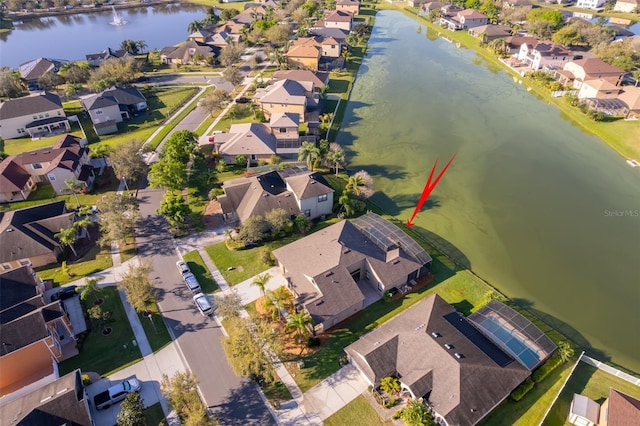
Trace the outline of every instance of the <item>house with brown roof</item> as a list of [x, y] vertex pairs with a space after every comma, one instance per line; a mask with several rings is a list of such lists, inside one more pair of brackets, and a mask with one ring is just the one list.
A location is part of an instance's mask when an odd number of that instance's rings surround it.
[[35, 190], [37, 186], [36, 181], [30, 174], [14, 161], [15, 157], [11, 156], [4, 159], [0, 164], [0, 203], [6, 203], [10, 202], [23, 201], [27, 199], [31, 192]]
[[74, 213], [66, 211], [64, 200], [52, 203], [44, 204], [0, 213], [0, 264], [3, 270], [8, 270], [30, 264], [34, 267], [47, 265], [56, 262], [59, 254], [63, 252], [63, 247], [54, 235], [62, 229], [71, 227], [74, 222]]
[[580, 88], [583, 82], [590, 80], [605, 80], [616, 86], [619, 85], [626, 72], [623, 70], [607, 63], [598, 58], [587, 58], [585, 59], [578, 59], [567, 62], [562, 69], [562, 73], [558, 71], [558, 76], [561, 82], [567, 84], [571, 83], [576, 88]]
[[71, 324], [59, 300], [48, 304], [43, 297], [44, 285], [29, 264], [0, 273], [0, 372], [0, 395], [5, 395], [39, 380], [56, 373], [55, 367], [57, 363], [77, 354], [76, 342]]
[[330, 73], [326, 72], [305, 70], [278, 70], [272, 75], [271, 81], [274, 82], [286, 79], [299, 82], [300, 83], [312, 83], [314, 88], [314, 93], [321, 93], [324, 88], [328, 86], [330, 78]]
[[299, 69], [318, 70], [321, 56], [322, 56], [322, 50], [319, 46], [313, 45], [294, 45], [289, 48], [285, 54], [287, 58], [287, 63], [290, 68]]
[[609, 388], [609, 395], [602, 404], [602, 406], [584, 395], [574, 394], [569, 411], [568, 422], [575, 425], [582, 426], [597, 426], [636, 425], [640, 424], [640, 400], [617, 390], [613, 388]]
[[336, 0], [336, 10], [348, 12], [355, 16], [359, 14], [360, 8], [360, 0]]
[[238, 24], [244, 25], [246, 27], [250, 27], [256, 20], [264, 19], [267, 14], [267, 10], [265, 6], [259, 5], [260, 6], [250, 7], [246, 9], [237, 15], [232, 18], [232, 21]]
[[69, 190], [65, 182], [70, 179], [86, 188], [90, 188], [95, 178], [93, 168], [90, 164], [89, 150], [85, 140], [72, 135], [64, 135], [51, 147], [25, 152], [14, 156], [8, 157], [5, 161], [9, 160], [18, 165], [25, 171], [31, 175], [37, 183], [50, 183], [55, 193], [62, 194]]
[[618, 95], [618, 99], [623, 102], [626, 107], [625, 119], [629, 119], [636, 118], [640, 118], [640, 87], [628, 86], [621, 86], [622, 92]]
[[630, 13], [636, 12], [636, 11], [640, 10], [640, 0], [616, 0], [614, 7], [614, 11]]
[[465, 10], [449, 12], [442, 15], [440, 19], [440, 24], [448, 28], [449, 30], [454, 31], [468, 29], [485, 25], [489, 23], [488, 17], [474, 9], [465, 9]]
[[320, 332], [327, 330], [350, 317], [381, 298], [383, 293], [392, 288], [398, 288], [429, 274], [431, 266], [431, 257], [413, 240], [395, 225], [372, 212], [355, 219], [344, 220], [273, 251], [274, 255], [291, 291], [296, 298], [296, 303], [304, 308], [314, 321], [314, 330]]
[[127, 120], [146, 111], [147, 107], [147, 102], [145, 97], [137, 88], [128, 88], [113, 86], [101, 92], [84, 98], [81, 102], [86, 111], [89, 113], [97, 135], [102, 135], [114, 133], [118, 131], [117, 123]]
[[217, 197], [223, 211], [225, 221], [230, 224], [240, 224], [250, 217], [263, 216], [270, 211], [276, 209], [282, 209], [292, 217], [302, 214], [312, 219], [331, 214], [333, 206], [333, 190], [320, 173], [310, 172], [305, 168], [297, 167], [226, 181], [222, 184], [225, 194]]
[[18, 392], [4, 397], [0, 403], [0, 419], [12, 419], [5, 424], [25, 426], [29, 425], [66, 426], [94, 426], [89, 407], [89, 399], [83, 384], [80, 370], [76, 370], [64, 376], [34, 389], [27, 388], [22, 392]]
[[[344, 349], [349, 359], [371, 385], [378, 386], [383, 378], [390, 376], [399, 378], [402, 388], [407, 391], [415, 398], [422, 398], [431, 409], [438, 424], [471, 426], [477, 424], [505, 399], [521, 383], [530, 375], [531, 370], [515, 356], [496, 343], [495, 336], [488, 335], [438, 295], [432, 294], [365, 335]], [[539, 331], [532, 323], [522, 317], [524, 324]]]
[[497, 39], [504, 38], [511, 36], [511, 27], [504, 25], [499, 25], [489, 24], [487, 25], [483, 25], [469, 29], [469, 34], [481, 40], [485, 43], [487, 43]]
[[579, 99], [593, 98], [604, 99], [613, 99], [617, 98], [622, 89], [620, 86], [617, 86], [604, 79], [599, 79], [595, 80], [588, 80], [582, 83], [577, 95]]
[[294, 41], [293, 46], [316, 46], [320, 48], [322, 58], [329, 58], [334, 59], [340, 57], [342, 50], [342, 43], [331, 37], [315, 36], [310, 37], [300, 38]]
[[34, 93], [28, 96], [0, 102], [0, 137], [6, 140], [29, 136], [33, 138], [69, 132], [70, 125], [62, 106], [61, 99], [56, 95], [45, 91], [38, 93]]
[[429, 15], [431, 12], [440, 11], [443, 6], [447, 5], [447, 3], [443, 3], [435, 1], [428, 1], [421, 5], [420, 10], [421, 8], [420, 14], [423, 15]]
[[528, 42], [522, 43], [516, 58], [533, 70], [544, 69], [551, 70], [561, 68], [570, 61], [574, 59], [574, 54], [569, 50], [563, 46], [549, 41], [536, 41], [532, 43]]
[[314, 87], [312, 82], [301, 82], [285, 79], [277, 81], [268, 87], [262, 89], [258, 89], [254, 97], [259, 103], [266, 117], [270, 118], [272, 114], [279, 113], [294, 113], [298, 115], [302, 121], [309, 121], [305, 115], [308, 109], [314, 108], [318, 105], [314, 95]]
[[338, 28], [347, 31], [351, 31], [353, 24], [353, 14], [349, 12], [341, 10], [335, 10], [327, 13], [324, 19], [324, 26], [327, 28]]

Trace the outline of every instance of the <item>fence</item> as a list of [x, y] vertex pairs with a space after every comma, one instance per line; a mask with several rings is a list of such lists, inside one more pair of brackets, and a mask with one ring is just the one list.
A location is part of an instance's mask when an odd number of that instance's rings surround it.
[[571, 90], [567, 91], [553, 91], [551, 94], [552, 97], [562, 97], [568, 94], [572, 95], [577, 96], [579, 92], [578, 90]]
[[581, 356], [581, 361], [622, 379], [637, 386], [640, 386], [640, 379], [617, 369], [597, 360], [585, 355]]

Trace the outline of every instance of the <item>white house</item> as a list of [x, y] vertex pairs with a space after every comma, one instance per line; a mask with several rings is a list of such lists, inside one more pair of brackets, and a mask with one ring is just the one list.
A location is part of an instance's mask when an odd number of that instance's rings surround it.
[[640, 0], [617, 0], [614, 7], [614, 11], [632, 13], [636, 11], [640, 10]]
[[604, 0], [577, 0], [576, 5], [576, 7], [586, 9], [599, 9], [603, 7], [606, 1]]
[[46, 91], [32, 94], [28, 96], [9, 100], [0, 103], [0, 137], [6, 140], [29, 136], [38, 137], [64, 133], [70, 131], [70, 125], [63, 109], [60, 97]]

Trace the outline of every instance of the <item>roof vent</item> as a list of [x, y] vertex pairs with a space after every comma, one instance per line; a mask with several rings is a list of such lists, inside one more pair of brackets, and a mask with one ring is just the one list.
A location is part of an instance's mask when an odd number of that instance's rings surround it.
[[324, 300], [320, 300], [314, 304], [317, 306], [319, 306], [323, 304], [324, 302]]
[[262, 196], [264, 197], [268, 197], [269, 194], [265, 192], [265, 194], [264, 192]]
[[348, 248], [344, 248], [342, 252], [343, 252], [343, 254], [351, 253], [349, 252], [352, 251]]
[[426, 326], [424, 325], [426, 324], [422, 323], [416, 327], [415, 330], [418, 331], [424, 327]]
[[377, 342], [373, 342], [375, 343], [372, 345], [377, 346], [381, 343], [379, 341], [375, 341]]
[[465, 357], [464, 356], [462, 353], [455, 353], [454, 355], [457, 359], [461, 359]]
[[455, 347], [451, 344], [448, 343], [444, 344], [445, 348], [451, 350], [449, 349], [453, 349]]
[[291, 195], [292, 194], [289, 193], [285, 194], [285, 197], [290, 197]]
[[431, 335], [435, 338], [437, 338], [441, 337], [441, 334], [439, 333], [434, 331], [434, 332], [431, 333]]
[[400, 263], [400, 260], [398, 259], [394, 259], [396, 260], [393, 260], [392, 264], [395, 264], [393, 265]]
[[329, 271], [324, 274], [325, 277], [329, 277], [329, 276], [333, 275], [333, 272], [331, 271]]

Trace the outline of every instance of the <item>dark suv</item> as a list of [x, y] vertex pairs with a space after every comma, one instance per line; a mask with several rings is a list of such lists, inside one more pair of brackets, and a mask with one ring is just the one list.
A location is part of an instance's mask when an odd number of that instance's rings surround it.
[[63, 300], [68, 299], [77, 295], [77, 286], [73, 285], [72, 286], [68, 286], [64, 287], [58, 292], [52, 295], [51, 297], [51, 301]]

